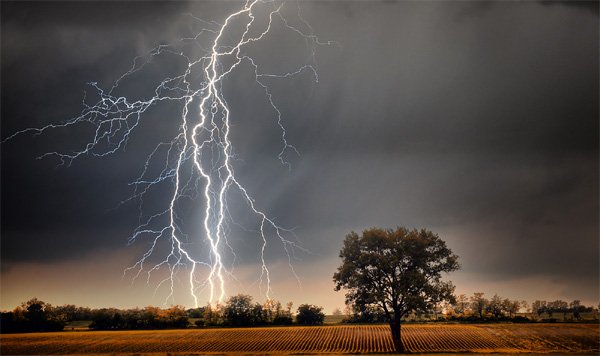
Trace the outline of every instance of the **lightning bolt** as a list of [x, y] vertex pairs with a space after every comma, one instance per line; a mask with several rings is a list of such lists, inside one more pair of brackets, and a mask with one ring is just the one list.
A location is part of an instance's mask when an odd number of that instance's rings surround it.
[[[149, 108], [162, 102], [175, 102], [181, 104], [178, 134], [169, 141], [158, 143], [146, 158], [141, 174], [131, 183], [135, 192], [120, 204], [135, 200], [139, 202], [139, 224], [127, 241], [132, 244], [141, 239], [149, 241], [149, 248], [135, 264], [125, 269], [123, 275], [131, 275], [132, 283], [144, 274], [148, 285], [154, 274], [164, 270], [155, 288], [155, 293], [164, 285], [168, 285], [170, 291], [164, 302], [174, 301], [176, 284], [179, 273], [184, 273], [195, 307], [199, 305], [200, 294], [207, 291], [209, 303], [221, 304], [227, 295], [226, 282], [229, 277], [235, 279], [233, 272], [236, 255], [228, 241], [229, 223], [235, 223], [229, 211], [227, 196], [232, 189], [240, 193], [249, 210], [260, 222], [256, 232], [260, 240], [260, 274], [257, 281], [269, 301], [272, 295], [271, 278], [265, 253], [270, 239], [280, 242], [292, 274], [300, 282], [292, 263], [296, 250], [307, 251], [298, 244], [292, 229], [285, 229], [259, 208], [254, 198], [236, 176], [233, 164], [236, 158], [231, 135], [232, 129], [230, 108], [224, 95], [224, 80], [244, 66], [251, 68], [252, 76], [272, 110], [275, 124], [280, 132], [281, 146], [276, 158], [289, 169], [290, 165], [285, 157], [288, 152], [299, 153], [288, 141], [281, 111], [268, 84], [268, 80], [310, 75], [316, 83], [318, 78], [315, 56], [317, 46], [336, 44], [331, 41], [321, 42], [311, 27], [302, 17], [300, 6], [296, 1], [295, 15], [298, 25], [293, 25], [283, 12], [288, 3], [268, 0], [247, 0], [240, 9], [229, 14], [222, 23], [207, 21], [188, 15], [203, 27], [193, 36], [180, 39], [179, 44], [194, 44], [202, 54], [196, 57], [174, 44], [157, 46], [146, 55], [135, 58], [130, 69], [118, 78], [109, 90], [104, 90], [96, 82], [88, 83], [97, 99], [91, 106], [86, 95], [83, 100], [83, 108], [79, 115], [61, 123], [21, 130], [4, 139], [3, 143], [25, 133], [39, 135], [54, 129], [65, 129], [80, 125], [93, 127], [91, 139], [79, 149], [71, 152], [47, 152], [37, 158], [57, 157], [62, 165], [68, 165], [81, 156], [104, 157], [124, 149]], [[311, 51], [306, 63], [286, 73], [270, 73], [261, 68], [255, 59], [245, 53], [248, 47], [265, 40], [276, 25], [293, 35], [301, 37]], [[115, 94], [123, 82], [145, 68], [157, 57], [162, 55], [172, 55], [186, 62], [184, 70], [177, 75], [165, 78], [154, 89], [154, 95], [146, 100], [132, 100]], [[190, 249], [191, 238], [181, 228], [182, 218], [178, 215], [185, 200], [198, 200], [203, 203], [202, 235], [194, 238], [205, 242], [209, 249], [204, 260]], [[170, 198], [163, 210], [150, 215], [144, 214], [144, 197], [157, 186], [172, 183]], [[229, 268], [226, 259], [225, 250], [233, 257]], [[163, 249], [167, 246], [164, 258], [157, 257]], [[153, 175], [158, 160], [160, 173]], [[265, 15], [263, 21], [258, 20], [257, 14]]]

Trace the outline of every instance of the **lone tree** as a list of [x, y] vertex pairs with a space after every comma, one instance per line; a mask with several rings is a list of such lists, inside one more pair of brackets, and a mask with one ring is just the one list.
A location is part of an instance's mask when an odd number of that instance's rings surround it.
[[364, 231], [361, 236], [354, 232], [346, 235], [340, 255], [342, 263], [333, 277], [336, 291], [347, 289], [346, 302], [361, 306], [377, 306], [384, 310], [386, 319], [389, 323], [396, 352], [404, 352], [401, 338], [401, 319], [413, 311], [422, 312], [432, 308], [437, 303], [444, 301], [454, 302], [454, 286], [449, 282], [441, 281], [441, 272], [450, 272], [459, 269], [458, 258], [437, 235], [427, 230], [409, 230], [400, 226], [396, 230], [373, 228]]

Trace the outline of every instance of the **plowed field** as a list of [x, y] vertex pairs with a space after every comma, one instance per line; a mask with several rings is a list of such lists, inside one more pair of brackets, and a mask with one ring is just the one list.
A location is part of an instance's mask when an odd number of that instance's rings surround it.
[[[1, 335], [0, 354], [33, 354], [146, 353], [227, 354], [252, 353], [271, 354], [376, 353], [393, 351], [389, 329], [386, 325], [358, 326], [337, 325], [313, 327], [274, 327], [254, 328], [145, 331], [99, 331], [42, 333]], [[436, 325], [403, 325], [402, 338], [408, 352], [501, 352], [510, 353], [529, 352], [544, 353], [599, 352], [600, 325], [582, 324], [489, 324], [473, 325], [440, 324]]]

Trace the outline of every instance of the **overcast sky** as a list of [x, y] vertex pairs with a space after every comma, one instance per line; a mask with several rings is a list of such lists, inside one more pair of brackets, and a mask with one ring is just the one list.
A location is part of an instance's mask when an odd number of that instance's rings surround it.
[[[597, 305], [599, 298], [599, 143], [598, 2], [446, 2], [300, 1], [301, 14], [321, 39], [337, 41], [337, 45], [317, 46], [318, 83], [309, 74], [272, 82], [275, 101], [282, 112], [288, 139], [301, 154], [287, 154], [291, 170], [277, 160], [281, 139], [263, 95], [242, 68], [223, 84], [231, 109], [237, 174], [263, 210], [294, 231], [301, 245], [310, 252], [299, 252], [293, 263], [302, 283], [296, 283], [281, 249], [274, 247], [267, 257], [273, 273], [274, 298], [325, 306], [327, 311], [343, 306], [343, 292], [333, 292], [332, 276], [339, 262], [338, 254], [345, 234], [374, 226], [427, 228], [439, 234], [460, 257], [462, 269], [447, 277], [456, 284], [458, 293], [482, 292], [520, 299], [577, 299]], [[165, 290], [123, 278], [122, 271], [141, 257], [148, 243], [126, 244], [138, 221], [138, 205], [119, 203], [133, 194], [130, 184], [144, 168], [145, 157], [160, 140], [176, 132], [181, 106], [161, 103], [149, 111], [125, 150], [108, 157], [83, 156], [68, 167], [58, 167], [56, 158], [34, 159], [44, 152], [67, 151], [80, 147], [90, 137], [86, 129], [52, 130], [38, 137], [27, 133], [2, 144], [1, 309], [9, 309], [34, 296], [54, 304], [129, 307], [163, 303]], [[191, 16], [220, 22], [243, 3], [231, 2], [2, 2], [1, 114], [2, 139], [21, 129], [59, 122], [79, 114], [88, 81], [106, 89], [130, 67], [133, 59], [160, 44], [172, 43], [197, 31], [200, 23]], [[249, 51], [261, 66], [279, 73], [301, 66], [311, 54], [305, 42], [276, 23], [272, 34]], [[239, 281], [230, 281], [229, 294], [250, 293], [262, 301], [256, 285], [258, 238], [232, 226], [231, 241], [238, 254], [235, 268]], [[178, 61], [165, 55], [123, 85], [123, 94], [133, 98], [151, 95], [157, 78], [180, 67]], [[186, 209], [190, 233], [201, 219], [199, 200]], [[232, 213], [252, 225], [235, 193], [229, 202]], [[160, 191], [144, 204], [151, 211], [165, 203]], [[183, 282], [175, 302], [188, 306], [192, 304]], [[295, 2], [285, 6], [292, 19], [298, 10]]]

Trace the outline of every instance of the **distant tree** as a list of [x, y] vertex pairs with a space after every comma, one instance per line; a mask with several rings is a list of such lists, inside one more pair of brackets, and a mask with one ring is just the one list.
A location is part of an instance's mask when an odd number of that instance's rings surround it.
[[120, 315], [120, 328], [125, 329], [149, 329], [153, 327], [148, 325], [143, 317], [145, 317], [144, 310], [137, 308], [126, 310], [121, 311], [117, 311]]
[[446, 301], [442, 301], [442, 302], [435, 303], [432, 309], [431, 310], [434, 316], [434, 320], [438, 320], [443, 319], [443, 313], [446, 307], [447, 303]]
[[485, 293], [479, 292], [475, 292], [471, 298], [470, 296], [471, 308], [474, 313], [478, 314], [480, 319], [483, 319], [485, 313], [488, 306], [489, 302], [487, 299], [483, 297]]
[[223, 308], [220, 304], [212, 305], [208, 304], [204, 309], [203, 320], [204, 321], [203, 325], [212, 326], [221, 325], [223, 322]]
[[571, 311], [569, 307], [569, 303], [565, 301], [561, 300], [560, 299], [559, 308], [559, 313], [560, 311], [563, 315], [563, 320], [565, 320], [567, 316], [567, 314]]
[[502, 303], [502, 309], [508, 314], [510, 318], [513, 318], [520, 309], [521, 307], [521, 302], [520, 302], [516, 300], [504, 299]]
[[563, 315], [563, 319], [565, 319], [567, 314], [569, 310], [567, 302], [562, 300], [554, 300], [556, 301], [549, 302], [547, 305], [547, 312], [550, 316], [551, 317], [553, 312], [554, 313], [562, 313]]
[[347, 289], [346, 302], [355, 304], [377, 306], [383, 310], [390, 327], [396, 352], [404, 352], [404, 347], [401, 340], [401, 319], [414, 311], [427, 311], [437, 303], [446, 300], [454, 302], [452, 283], [441, 281], [441, 274], [459, 269], [458, 258], [437, 235], [427, 230], [409, 230], [399, 226], [396, 230], [373, 228], [363, 231], [362, 236], [352, 232], [346, 236], [340, 255], [342, 264], [334, 275], [335, 290]]
[[342, 314], [342, 310], [341, 312], [340, 308], [335, 308], [332, 313], [333, 316], [341, 316]]
[[439, 318], [449, 318], [449, 317], [454, 315], [454, 303], [451, 303], [447, 301], [444, 301], [439, 304], [442, 316]]
[[255, 303], [252, 308], [252, 316], [250, 322], [251, 323], [247, 325], [254, 325], [252, 326], [260, 325], [264, 325], [271, 322], [272, 321], [272, 317], [268, 311], [264, 306], [259, 303]]
[[149, 329], [182, 328], [188, 328], [189, 322], [186, 310], [180, 306], [173, 306], [167, 309], [152, 306], [148, 306], [143, 309], [135, 308], [136, 309], [121, 310], [113, 308], [103, 308], [92, 311], [92, 322], [89, 328], [97, 330], [118, 330]]
[[32, 298], [26, 302], [23, 302], [20, 307], [15, 308], [11, 313], [3, 313], [2, 318], [2, 323], [1, 328], [2, 332], [19, 332], [42, 331], [57, 331], [62, 330], [64, 326], [64, 322], [55, 317], [52, 306], [36, 298]]
[[31, 325], [31, 327], [37, 330], [42, 329], [42, 325], [46, 322], [48, 314], [51, 308], [51, 306], [40, 300], [33, 298], [28, 301], [21, 304], [25, 311], [24, 314], [25, 317]]
[[12, 313], [15, 320], [20, 321], [25, 321], [25, 311], [22, 306], [17, 306], [13, 311]]
[[142, 314], [142, 320], [143, 328], [152, 329], [159, 329], [164, 327], [163, 318], [163, 311], [158, 307], [152, 306], [148, 306], [143, 309]]
[[547, 316], [551, 319], [553, 315], [556, 311], [556, 309], [552, 303], [553, 302], [548, 302], [545, 307], [544, 310], [545, 313], [549, 315]]
[[581, 317], [581, 312], [585, 311], [586, 307], [581, 304], [580, 300], [573, 300], [569, 305], [571, 311], [574, 319], [579, 320]]
[[292, 325], [293, 321], [291, 309], [292, 309], [293, 303], [291, 302], [286, 303], [286, 308], [284, 309], [281, 304], [278, 300], [275, 305], [275, 312], [273, 318], [269, 322], [275, 325]]
[[521, 300], [520, 303], [520, 309], [518, 310], [522, 309], [526, 312], [530, 312], [531, 310], [527, 301], [525, 300]]
[[354, 312], [353, 310], [354, 304], [346, 304], [344, 308], [343, 315], [344, 313], [344, 319], [345, 321], [350, 319], [352, 316]]
[[465, 294], [460, 294], [460, 295], [456, 297], [456, 301], [452, 305], [453, 312], [460, 315], [464, 315], [467, 310], [468, 312], [469, 306], [469, 301]]
[[322, 310], [324, 308], [313, 305], [303, 304], [298, 307], [297, 311], [296, 320], [298, 324], [305, 325], [316, 325], [323, 324], [324, 319], [325, 315]]
[[[92, 316], [92, 310], [88, 307], [76, 307], [74, 314], [72, 316], [72, 320], [70, 321], [80, 321], [84, 320], [87, 321], [91, 320]], [[70, 305], [66, 305], [67, 308]]]
[[488, 312], [492, 314], [495, 319], [497, 319], [501, 317], [503, 313], [503, 301], [501, 297], [496, 294], [491, 298], [491, 299], [487, 305], [486, 310]]
[[54, 319], [59, 320], [63, 322], [67, 322], [76, 320], [77, 314], [77, 308], [75, 305], [67, 304], [69, 305], [57, 306], [52, 309], [52, 315]]
[[100, 309], [92, 310], [92, 321], [90, 325], [90, 329], [100, 330], [104, 330], [115, 329], [114, 317], [118, 310], [111, 308], [104, 308]]
[[262, 306], [262, 308], [256, 305], [253, 308], [253, 325], [269, 324], [280, 325], [287, 325], [292, 324], [293, 321], [290, 309], [291, 309], [291, 302], [289, 303], [289, 307], [286, 309], [283, 308], [281, 302], [274, 299], [268, 299]]
[[345, 318], [344, 323], [379, 323], [387, 321], [385, 313], [383, 309], [377, 305], [366, 305], [354, 304], [350, 306], [351, 310], [350, 315]]
[[253, 325], [256, 317], [254, 307], [252, 303], [252, 297], [248, 295], [238, 294], [238, 295], [230, 297], [223, 309], [224, 322], [226, 325], [243, 326]]
[[275, 300], [276, 299], [268, 298], [262, 307], [264, 316], [266, 318], [266, 322], [271, 323], [277, 314], [281, 312], [282, 306], [281, 308], [281, 303]]
[[541, 317], [542, 314], [546, 312], [547, 312], [547, 303], [546, 301], [536, 300], [531, 304], [532, 313], [537, 314], [538, 317]]
[[274, 317], [271, 322], [272, 324], [277, 325], [290, 325], [294, 322], [293, 321], [292, 315], [290, 311], [286, 309], [277, 309], [277, 310]]
[[196, 308], [193, 308], [186, 310], [188, 317], [193, 318], [203, 318], [204, 312], [205, 307], [200, 307]]
[[171, 328], [184, 328], [188, 327], [189, 323], [189, 319], [188, 318], [187, 313], [184, 307], [177, 305], [171, 307], [165, 311], [164, 316], [166, 320], [166, 327]]

